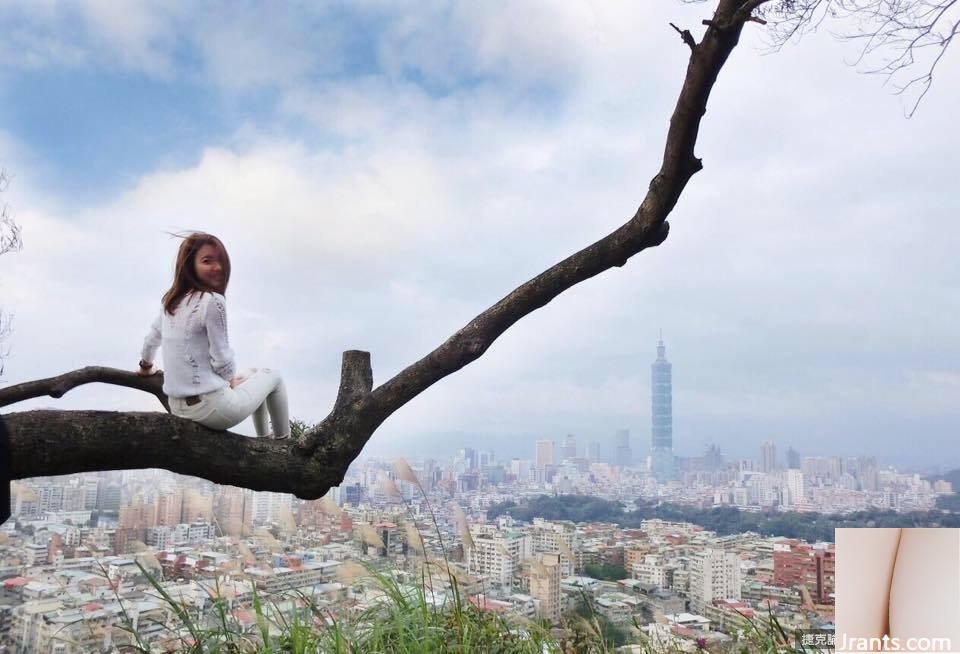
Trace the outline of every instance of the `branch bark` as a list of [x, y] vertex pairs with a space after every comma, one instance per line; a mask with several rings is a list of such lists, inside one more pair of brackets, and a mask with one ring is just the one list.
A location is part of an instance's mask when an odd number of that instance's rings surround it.
[[[670, 123], [661, 164], [635, 214], [623, 225], [518, 287], [448, 338], [444, 343], [374, 390], [369, 352], [344, 352], [339, 393], [329, 415], [294, 444], [254, 439], [227, 432], [217, 432], [171, 415], [93, 411], [32, 411], [3, 415], [10, 438], [10, 464], [12, 479], [98, 470], [159, 467], [223, 484], [292, 493], [304, 498], [316, 498], [341, 482], [348, 466], [384, 420], [431, 385], [478, 359], [506, 329], [571, 287], [610, 268], [622, 266], [635, 254], [664, 242], [670, 230], [666, 221], [690, 178], [703, 167], [693, 151], [709, 95], [719, 73], [737, 42], [754, 0], [720, 0], [701, 42], [692, 44], [685, 77]], [[96, 381], [140, 388], [160, 397], [150, 379], [107, 368], [87, 368], [52, 378], [0, 390], [0, 406], [38, 395], [58, 396], [77, 385]]]
[[0, 389], [0, 407], [2, 407], [36, 397], [48, 396], [54, 398], [60, 398], [67, 392], [77, 386], [89, 383], [98, 382], [121, 386], [144, 391], [155, 395], [166, 411], [169, 412], [168, 400], [162, 389], [163, 379], [162, 372], [149, 376], [142, 376], [126, 370], [96, 366], [90, 366], [53, 377], [28, 382]]

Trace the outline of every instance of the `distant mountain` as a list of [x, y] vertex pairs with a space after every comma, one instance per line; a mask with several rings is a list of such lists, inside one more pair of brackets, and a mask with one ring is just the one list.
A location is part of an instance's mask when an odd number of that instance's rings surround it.
[[933, 482], [942, 479], [951, 482], [955, 492], [960, 488], [960, 469], [956, 469], [940, 475], [935, 475], [925, 478], [929, 481]]

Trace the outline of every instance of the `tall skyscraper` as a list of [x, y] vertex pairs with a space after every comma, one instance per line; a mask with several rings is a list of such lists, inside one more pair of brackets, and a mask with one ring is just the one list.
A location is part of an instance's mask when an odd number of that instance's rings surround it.
[[774, 442], [770, 441], [764, 441], [761, 445], [761, 464], [760, 471], [767, 473], [772, 472], [777, 469], [777, 461], [776, 446]]
[[168, 491], [161, 493], [157, 499], [156, 508], [156, 517], [155, 522], [157, 525], [170, 526], [174, 526], [182, 521], [181, 519], [184, 499], [181, 487], [174, 487]]
[[243, 536], [244, 532], [249, 533], [252, 527], [252, 503], [253, 493], [247, 490], [229, 486], [218, 486], [215, 492], [213, 507], [215, 523], [222, 534], [237, 537]]
[[471, 448], [462, 448], [458, 454], [458, 459], [464, 463], [467, 470], [472, 470], [477, 468], [477, 454], [475, 450]]
[[542, 468], [547, 465], [551, 465], [555, 463], [554, 454], [554, 442], [551, 440], [539, 440], [536, 442], [535, 459], [535, 464], [538, 468]]
[[657, 348], [657, 358], [651, 366], [652, 425], [651, 438], [651, 472], [656, 480], [662, 482], [672, 479], [674, 475], [674, 460], [672, 450], [672, 366], [665, 357], [665, 348], [661, 335]]
[[619, 466], [627, 466], [632, 465], [632, 450], [630, 446], [629, 430], [625, 429], [621, 429], [616, 432], [615, 439], [615, 449], [616, 457], [614, 463]]
[[723, 458], [719, 447], [714, 444], [710, 444], [707, 448], [703, 458], [704, 462], [704, 469], [710, 471], [717, 471], [723, 469]]
[[563, 453], [563, 459], [572, 459], [576, 457], [576, 443], [574, 435], [570, 434], [567, 434], [564, 442]]
[[529, 481], [530, 477], [531, 462], [528, 460], [522, 460], [515, 458], [511, 461], [510, 472], [519, 481], [524, 483]]
[[592, 463], [599, 462], [600, 458], [599, 451], [600, 453], [600, 443], [597, 441], [589, 441], [587, 444], [586, 455], [587, 459]]
[[289, 494], [268, 491], [266, 492], [255, 492], [252, 498], [252, 507], [251, 514], [252, 520], [255, 525], [261, 525], [270, 522], [279, 522], [284, 511], [291, 511], [293, 496]]
[[786, 479], [787, 498], [783, 503], [786, 505], [794, 505], [805, 500], [805, 489], [803, 473], [799, 470], [795, 469], [788, 469]]
[[800, 469], [800, 455], [791, 445], [786, 452], [787, 468], [793, 468]]

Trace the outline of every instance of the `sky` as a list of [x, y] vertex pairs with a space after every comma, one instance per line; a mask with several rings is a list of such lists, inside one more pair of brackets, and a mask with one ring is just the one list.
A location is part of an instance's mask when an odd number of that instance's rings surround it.
[[[273, 3], [126, 3], [82, 0], [0, 4], [0, 165], [12, 182], [1, 198], [23, 230], [23, 250], [0, 257], [0, 310], [13, 317], [2, 384], [15, 384], [95, 364], [134, 369], [144, 337], [171, 279], [177, 242], [169, 232], [203, 229], [223, 239], [234, 267], [227, 295], [230, 339], [240, 367], [275, 367], [285, 376], [292, 416], [316, 423], [333, 407], [343, 350], [369, 350], [376, 384], [388, 380], [524, 281], [617, 228], [633, 215], [658, 164], [688, 55], [670, 21], [700, 34], [710, 5], [628, 1], [387, 3], [375, 0], [277, 8]], [[955, 262], [958, 239], [958, 47], [946, 54], [929, 94], [909, 120], [910, 100], [853, 64], [857, 49], [824, 28], [772, 54], [762, 26], [750, 23], [714, 88], [695, 151], [704, 160], [671, 215], [667, 242], [567, 291], [505, 332], [481, 358], [422, 393], [383, 423], [364, 451], [374, 455], [445, 455], [467, 446], [532, 459], [535, 439], [612, 442], [616, 430], [629, 428], [636, 459], [646, 456], [650, 437], [650, 372], [660, 330], [673, 368], [674, 451], [692, 457], [714, 443], [730, 458], [757, 457], [762, 440], [812, 455], [874, 455], [883, 463], [926, 470], [960, 467], [960, 270]], [[41, 397], [14, 408], [158, 410], [153, 396], [109, 385], [86, 385], [57, 400]], [[235, 431], [254, 434], [250, 420]]]

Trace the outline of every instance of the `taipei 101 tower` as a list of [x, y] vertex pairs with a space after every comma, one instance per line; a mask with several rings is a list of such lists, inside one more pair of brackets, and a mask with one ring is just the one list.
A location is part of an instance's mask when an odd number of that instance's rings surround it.
[[657, 359], [651, 364], [652, 421], [651, 456], [651, 471], [655, 479], [662, 483], [674, 478], [674, 462], [672, 450], [672, 365], [667, 361], [661, 333], [657, 349]]

